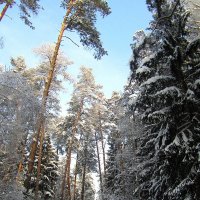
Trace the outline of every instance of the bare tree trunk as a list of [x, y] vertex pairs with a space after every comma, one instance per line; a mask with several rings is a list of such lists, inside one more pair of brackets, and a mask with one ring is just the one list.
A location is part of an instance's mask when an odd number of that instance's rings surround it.
[[13, 2], [14, 1], [9, 1], [11, 2], [7, 2], [0, 14], [0, 22], [2, 20], [5, 15], [6, 12], [8, 8]]
[[100, 111], [98, 112], [99, 118], [99, 122], [100, 126], [99, 130], [101, 138], [101, 143], [103, 154], [103, 163], [104, 173], [104, 177], [106, 174], [106, 169], [105, 171], [106, 164], [105, 153], [105, 149], [103, 136], [102, 127], [100, 115], [101, 115]]
[[[65, 191], [64, 193], [65, 189], [66, 181], [67, 167], [67, 157], [66, 159], [65, 169], [64, 172], [63, 179], [61, 187], [61, 200], [63, 200], [65, 195]], [[68, 145], [67, 144], [67, 146], [68, 146]]]
[[78, 155], [77, 153], [76, 162], [74, 174], [74, 181], [73, 194], [73, 200], [76, 200], [76, 191], [77, 181], [77, 177], [78, 163]]
[[81, 200], [84, 200], [85, 192], [85, 184], [86, 170], [86, 166], [87, 154], [86, 156], [87, 152], [87, 145], [85, 145], [85, 149], [84, 152], [85, 150], [84, 155], [85, 158], [84, 161], [83, 169], [82, 182], [81, 196]]
[[68, 198], [66, 199], [71, 200], [71, 181], [70, 177], [71, 163], [71, 158], [72, 150], [73, 142], [72, 140], [70, 141], [69, 152], [67, 158], [67, 194]]
[[70, 139], [68, 146], [68, 148], [66, 156], [66, 160], [65, 169], [64, 173], [63, 180], [61, 188], [61, 200], [64, 200], [65, 193], [66, 179], [67, 176], [67, 199], [71, 199], [70, 184], [70, 168], [71, 160], [72, 146], [72, 142]]
[[[77, 149], [76, 163], [74, 173], [74, 181], [73, 194], [73, 198], [71, 199], [76, 200], [76, 194], [77, 180], [78, 169], [78, 165], [79, 153]], [[81, 133], [79, 141], [80, 140], [81, 141], [83, 135]]]
[[77, 132], [77, 126], [81, 116], [81, 114], [83, 107], [83, 99], [80, 104], [80, 108], [77, 114], [77, 117], [74, 123], [74, 125], [72, 131], [72, 137], [69, 144], [68, 149], [67, 157], [66, 160], [66, 164], [63, 180], [62, 185], [61, 196], [61, 200], [63, 200], [64, 196], [64, 190], [66, 182], [66, 176], [67, 178], [67, 188], [68, 196], [68, 200], [71, 200], [71, 185], [70, 174], [71, 158], [72, 150], [74, 139], [74, 137]]
[[95, 131], [95, 138], [97, 153], [98, 165], [99, 171], [100, 183], [101, 197], [103, 193], [103, 185], [102, 178], [101, 167], [100, 158], [100, 154], [98, 144], [97, 135]]

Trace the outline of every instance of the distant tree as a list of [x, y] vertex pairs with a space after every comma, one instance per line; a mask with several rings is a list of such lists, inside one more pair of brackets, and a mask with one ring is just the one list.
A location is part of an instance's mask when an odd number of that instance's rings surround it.
[[[85, 185], [84, 200], [88, 200], [95, 199], [95, 191], [93, 181], [93, 179], [90, 173], [87, 173], [86, 176], [85, 181]], [[81, 193], [80, 195], [81, 189], [81, 185], [82, 187], [81, 181], [77, 181], [77, 188], [75, 198], [72, 199], [75, 200], [81, 200]]]
[[88, 190], [91, 183], [87, 180], [87, 174], [91, 173], [95, 173], [97, 171], [96, 168], [97, 163], [96, 156], [95, 147], [94, 136], [92, 133], [92, 127], [90, 124], [89, 120], [84, 123], [83, 121], [82, 127], [83, 135], [81, 139], [80, 144], [81, 147], [78, 153], [80, 161], [81, 171], [82, 178], [81, 181], [81, 190], [80, 199], [83, 200], [85, 199], [89, 192]]
[[3, 37], [0, 37], [0, 48], [1, 50], [4, 46], [4, 44]]
[[[26, 78], [28, 82], [34, 90], [34, 93], [37, 98], [41, 100], [46, 78], [50, 65], [50, 59], [52, 56], [55, 45], [49, 44], [44, 44], [33, 50], [35, 55], [39, 57], [40, 59], [39, 65], [35, 67], [31, 67], [27, 66], [25, 59], [21, 56], [15, 58], [11, 58], [11, 61], [12, 69], [15, 73], [19, 73], [24, 77]], [[52, 86], [49, 92], [50, 92], [49, 97], [47, 101], [47, 104], [48, 116], [54, 117], [52, 116], [58, 115], [59, 111], [60, 111], [59, 100], [58, 96], [60, 91], [64, 89], [63, 83], [64, 81], [68, 81], [72, 82], [73, 81], [68, 72], [68, 68], [72, 63], [64, 54], [64, 52], [60, 51], [58, 55], [56, 66], [57, 67], [56, 71], [56, 75], [52, 81]]]
[[[67, 180], [67, 195], [69, 199], [72, 198], [71, 185], [72, 185], [70, 176], [71, 170], [71, 159], [73, 151], [77, 155], [77, 159], [82, 159], [82, 163], [78, 162], [82, 167], [84, 162], [84, 168], [83, 173], [85, 170], [85, 175], [83, 175], [83, 179], [86, 175], [86, 166], [88, 170], [89, 160], [84, 156], [86, 152], [90, 151], [88, 149], [93, 142], [89, 142], [88, 140], [91, 140], [92, 126], [90, 120], [90, 114], [89, 110], [91, 107], [93, 102], [96, 101], [99, 91], [102, 87], [96, 84], [94, 77], [90, 68], [81, 67], [80, 72], [77, 83], [75, 83], [74, 89], [71, 100], [69, 103], [68, 113], [65, 120], [63, 126], [64, 130], [61, 129], [65, 138], [65, 146], [67, 143], [66, 162], [65, 171], [64, 173], [62, 187], [61, 195], [61, 199], [65, 198], [64, 197], [64, 190]], [[83, 150], [81, 151], [77, 150], [78, 146]], [[74, 180], [76, 180], [76, 171], [75, 173]], [[76, 182], [73, 187], [76, 188]], [[90, 149], [92, 153], [92, 146]]]

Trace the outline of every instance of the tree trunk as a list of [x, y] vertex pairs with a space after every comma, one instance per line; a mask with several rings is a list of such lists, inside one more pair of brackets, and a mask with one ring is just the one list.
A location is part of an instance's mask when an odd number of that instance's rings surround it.
[[[71, 199], [76, 200], [76, 194], [77, 180], [78, 165], [79, 153], [77, 149], [76, 166], [75, 164], [74, 178], [74, 183], [73, 194], [73, 198]], [[81, 142], [82, 135], [81, 133], [79, 141], [80, 140]]]
[[103, 154], [103, 163], [104, 173], [104, 177], [106, 174], [106, 169], [105, 171], [106, 164], [105, 153], [105, 149], [103, 137], [102, 126], [101, 122], [100, 115], [101, 114], [99, 110], [98, 114], [99, 116], [99, 122], [100, 126], [99, 130], [101, 138], [101, 143]]
[[77, 175], [78, 161], [78, 153], [77, 155], [76, 162], [74, 174], [74, 182], [73, 195], [73, 200], [76, 200], [76, 193], [77, 179]]
[[38, 128], [36, 138], [34, 138], [32, 143], [31, 145], [31, 149], [29, 157], [28, 168], [27, 179], [30, 180], [31, 174], [33, 170], [33, 166], [34, 164], [37, 147], [39, 140], [39, 138], [41, 143], [40, 134], [41, 128], [43, 125], [45, 121], [45, 118], [44, 118], [46, 110], [46, 105], [50, 87], [54, 76], [56, 66], [56, 62], [59, 50], [62, 40], [64, 32], [67, 27], [67, 18], [71, 12], [72, 6], [73, 1], [72, 0], [69, 2], [69, 6], [63, 20], [58, 38], [56, 44], [54, 51], [53, 56], [50, 62], [50, 69], [45, 83], [45, 87], [43, 93], [42, 101], [41, 110], [39, 114], [38, 121]]
[[86, 169], [86, 162], [83, 167], [83, 172], [82, 181], [82, 185], [81, 196], [81, 200], [84, 200], [85, 188], [85, 183]]
[[39, 151], [38, 160], [37, 175], [36, 181], [35, 196], [35, 200], [39, 199], [38, 198], [39, 187], [39, 183], [41, 176], [41, 168], [42, 156], [43, 146], [43, 142], [45, 135], [45, 133], [44, 124], [43, 124], [40, 136], [40, 142]]
[[100, 185], [101, 195], [100, 193], [101, 197], [103, 193], [103, 187], [102, 176], [101, 169], [100, 156], [98, 144], [97, 135], [95, 131], [95, 138], [97, 153], [98, 164], [99, 172], [100, 181]]
[[65, 189], [66, 181], [67, 167], [67, 158], [66, 160], [65, 168], [64, 172], [63, 179], [61, 187], [61, 200], [63, 200], [65, 195]]
[[7, 2], [2, 11], [0, 14], [0, 22], [2, 20], [8, 8], [13, 2], [14, 1], [9, 1], [11, 2]]
[[67, 163], [67, 169], [66, 167], [67, 171], [67, 194], [68, 198], [66, 199], [71, 200], [71, 181], [70, 177], [71, 163], [71, 158], [72, 150], [73, 142], [72, 140], [70, 141], [69, 152], [67, 157], [67, 161], [66, 165]]
[[64, 190], [66, 182], [66, 175], [67, 177], [67, 186], [68, 196], [68, 200], [71, 200], [71, 187], [70, 174], [71, 158], [72, 149], [73, 145], [74, 137], [77, 132], [77, 126], [81, 116], [81, 114], [83, 107], [83, 100], [81, 100], [80, 107], [79, 112], [78, 110], [76, 121], [75, 119], [74, 125], [72, 129], [72, 137], [69, 144], [68, 148], [68, 152], [66, 156], [67, 156], [66, 160], [66, 164], [63, 180], [62, 185], [61, 196], [61, 200], [65, 199], [64, 198]]
[[84, 155], [85, 158], [84, 161], [83, 169], [82, 182], [81, 196], [81, 200], [84, 200], [85, 192], [85, 184], [86, 170], [86, 166], [87, 154], [86, 156], [87, 152], [87, 145], [85, 145], [85, 149], [84, 152], [85, 150]]
[[161, 11], [162, 13], [161, 7], [160, 0], [156, 0], [155, 2], [156, 4], [156, 8], [157, 10], [158, 20], [161, 16]]

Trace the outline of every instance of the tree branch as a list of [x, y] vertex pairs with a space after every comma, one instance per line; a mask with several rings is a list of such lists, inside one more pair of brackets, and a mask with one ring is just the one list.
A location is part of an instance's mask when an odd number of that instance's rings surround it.
[[169, 15], [161, 17], [158, 19], [154, 28], [153, 31], [154, 32], [160, 22], [166, 19], [167, 19], [171, 18], [176, 10], [177, 7], [180, 2], [180, 0], [177, 0], [177, 1], [172, 11]]
[[62, 36], [68, 39], [78, 47], [80, 46], [76, 43], [70, 38], [66, 36]]

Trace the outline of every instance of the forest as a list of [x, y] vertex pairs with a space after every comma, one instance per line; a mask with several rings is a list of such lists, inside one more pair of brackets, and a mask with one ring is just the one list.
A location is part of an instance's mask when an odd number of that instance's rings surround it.
[[[109, 99], [105, 94], [103, 86], [98, 84], [91, 68], [82, 66], [76, 79], [72, 78], [67, 68], [72, 63], [62, 50], [62, 45], [66, 32], [74, 31], [78, 35], [81, 45], [87, 48], [97, 61], [108, 53], [104, 47], [96, 23], [100, 16], [105, 18], [113, 12], [107, 0], [62, 0], [58, 2], [65, 12], [59, 31], [54, 44], [47, 44], [34, 49], [34, 53], [40, 57], [40, 64], [32, 68], [26, 64], [26, 60], [23, 56], [13, 57], [9, 60], [10, 68], [0, 64], [0, 200], [111, 200], [200, 200], [200, 50], [200, 0], [189, 1], [183, 0], [145, 0], [146, 6], [152, 17], [148, 27], [144, 30], [138, 30], [133, 36], [130, 47], [132, 54], [129, 62], [130, 74], [122, 92], [114, 91]], [[20, 17], [24, 24], [31, 29], [35, 28], [32, 22], [32, 13], [39, 19], [42, 8], [40, 0], [0, 0], [0, 25], [7, 15], [8, 10], [18, 7]], [[60, 93], [65, 91], [65, 87], [70, 84], [74, 86], [66, 111], [62, 112]], [[0, 36], [0, 59], [3, 51], [5, 38]], [[76, 45], [73, 38], [67, 38]]]

